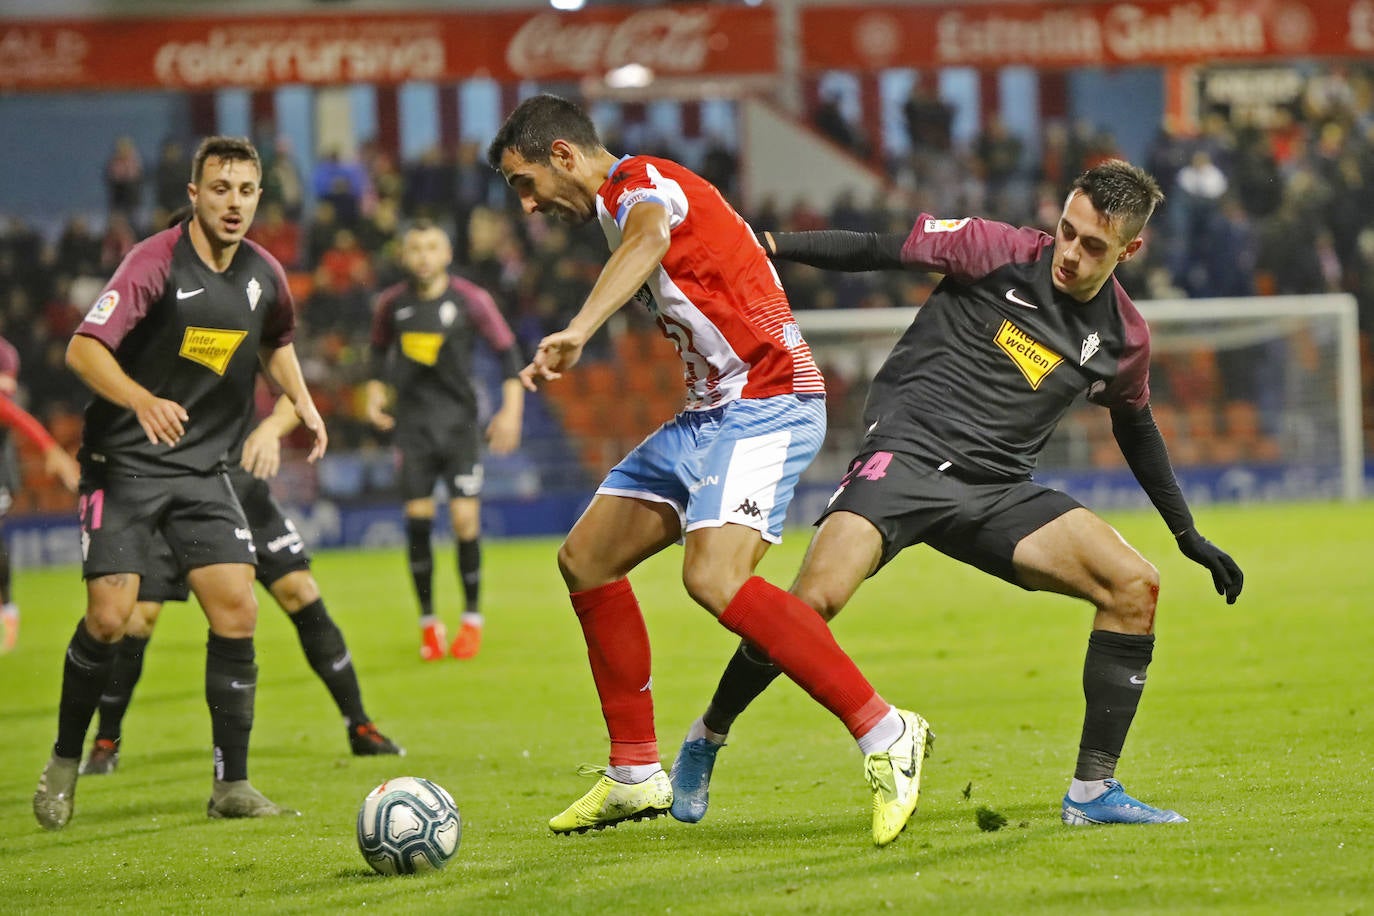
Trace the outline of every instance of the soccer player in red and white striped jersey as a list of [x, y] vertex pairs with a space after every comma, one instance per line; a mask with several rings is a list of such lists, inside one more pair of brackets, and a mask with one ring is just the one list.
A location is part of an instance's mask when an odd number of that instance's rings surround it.
[[887, 704], [842, 651], [813, 609], [753, 573], [769, 544], [778, 542], [797, 479], [819, 449], [825, 433], [824, 384], [765, 253], [749, 227], [710, 184], [673, 161], [647, 156], [617, 157], [604, 147], [590, 119], [575, 105], [553, 95], [529, 97], [511, 114], [489, 147], [488, 159], [517, 193], [526, 213], [543, 212], [577, 224], [599, 219], [613, 252], [583, 306], [565, 329], [544, 338], [521, 376], [530, 390], [574, 367], [592, 333], [632, 298], [642, 302], [683, 357], [687, 404], [613, 468], [559, 550], [559, 565], [583, 632], [610, 739], [610, 767], [588, 793], [549, 822], [555, 833], [581, 832], [668, 813], [674, 799], [670, 781], [660, 764], [653, 719], [649, 644], [642, 615], [626, 576], [637, 564], [680, 540], [685, 543], [683, 579], [690, 595], [730, 630], [761, 650], [844, 723], [866, 755], [866, 772], [875, 794], [874, 839], [880, 846], [896, 838], [914, 811], [927, 730], [922, 718]]

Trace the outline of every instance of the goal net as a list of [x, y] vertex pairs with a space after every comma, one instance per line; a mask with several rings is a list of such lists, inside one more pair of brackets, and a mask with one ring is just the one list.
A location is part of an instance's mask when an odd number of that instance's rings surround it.
[[[1152, 408], [1187, 496], [1193, 503], [1322, 498], [1360, 499], [1363, 482], [1363, 446], [1356, 304], [1348, 294], [1234, 299], [1156, 301], [1137, 304], [1150, 326]], [[913, 309], [886, 308], [797, 313], [798, 320], [829, 383], [831, 426], [824, 451], [803, 479], [817, 487], [834, 486], [862, 438], [862, 411], [869, 381], [914, 316]], [[1108, 412], [1083, 400], [1070, 409], [1041, 456], [1035, 479], [1070, 493], [1096, 508], [1148, 505], [1112, 438]]]

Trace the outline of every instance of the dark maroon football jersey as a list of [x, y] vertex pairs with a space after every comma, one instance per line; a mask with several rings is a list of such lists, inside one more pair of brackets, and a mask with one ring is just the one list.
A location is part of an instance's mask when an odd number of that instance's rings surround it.
[[515, 338], [488, 291], [464, 278], [452, 277], [450, 284], [438, 298], [422, 300], [407, 282], [394, 285], [379, 293], [370, 337], [376, 366], [380, 365], [395, 345], [389, 376], [396, 389], [395, 417], [399, 433], [418, 425], [441, 424], [470, 424], [476, 420], [477, 402], [472, 378], [474, 340], [479, 334], [499, 356], [514, 348]]
[[1090, 302], [1079, 302], [1054, 288], [1051, 276], [1054, 237], [1039, 231], [978, 219], [945, 220], [921, 214], [902, 248], [902, 260], [911, 268], [945, 275], [876, 375], [865, 407], [866, 447], [909, 453], [979, 478], [1028, 478], [1046, 441], [1073, 401], [1081, 394], [1106, 407], [1142, 407], [1148, 403], [1149, 332], [1144, 319], [1113, 277]]
[[186, 222], [145, 239], [130, 251], [76, 332], [104, 342], [129, 376], [159, 397], [180, 403], [189, 415], [183, 438], [173, 447], [149, 442], [134, 413], [96, 396], [86, 410], [82, 457], [130, 472], [152, 475], [212, 471], [243, 438], [250, 418], [260, 345], [275, 349], [291, 342], [294, 331], [293, 301], [283, 269], [276, 259], [253, 241], [241, 242], [228, 268], [220, 274], [204, 263], [191, 245]]

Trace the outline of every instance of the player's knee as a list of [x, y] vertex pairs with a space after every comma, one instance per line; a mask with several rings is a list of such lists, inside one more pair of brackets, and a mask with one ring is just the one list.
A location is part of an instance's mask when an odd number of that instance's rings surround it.
[[1153, 631], [1160, 585], [1159, 571], [1150, 563], [1141, 559], [1113, 585], [1113, 595], [1112, 608], [1126, 632], [1148, 633]]
[[89, 605], [85, 617], [85, 626], [88, 633], [98, 641], [106, 643], [116, 642], [124, 635], [128, 620], [128, 613], [123, 613], [122, 609], [107, 603], [98, 603]]
[[844, 606], [846, 596], [840, 594], [836, 591], [814, 583], [808, 584], [797, 583], [792, 589], [792, 594], [813, 609], [828, 621], [834, 618]]
[[316, 582], [308, 571], [303, 570], [290, 573], [273, 583], [270, 590], [279, 605], [288, 613], [295, 613], [320, 598], [320, 591]]
[[570, 592], [583, 591], [606, 583], [599, 578], [594, 560], [589, 551], [581, 550], [573, 539], [569, 537], [560, 546], [557, 553], [558, 568]]
[[742, 576], [705, 563], [684, 563], [683, 574], [683, 584], [690, 597], [717, 617], [721, 616], [735, 595], [743, 585], [747, 576]]

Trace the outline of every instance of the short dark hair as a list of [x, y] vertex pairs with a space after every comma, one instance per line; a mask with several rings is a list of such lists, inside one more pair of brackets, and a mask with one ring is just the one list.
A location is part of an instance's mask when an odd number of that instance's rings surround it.
[[193, 184], [198, 184], [201, 179], [205, 162], [212, 157], [224, 161], [240, 161], [251, 162], [261, 177], [262, 173], [262, 163], [256, 148], [248, 138], [218, 135], [205, 138], [199, 145], [193, 158], [191, 180]]
[[561, 138], [589, 152], [601, 149], [603, 145], [592, 121], [577, 105], [561, 97], [549, 94], [539, 94], [526, 99], [509, 115], [487, 149], [487, 160], [492, 168], [499, 170], [501, 158], [507, 149], [513, 150], [529, 163], [546, 164], [550, 162], [552, 143]]
[[1104, 214], [1117, 225], [1124, 242], [1129, 242], [1139, 234], [1164, 196], [1156, 180], [1142, 169], [1119, 159], [1109, 159], [1083, 172], [1072, 184], [1073, 189], [1082, 191], [1098, 211]]

